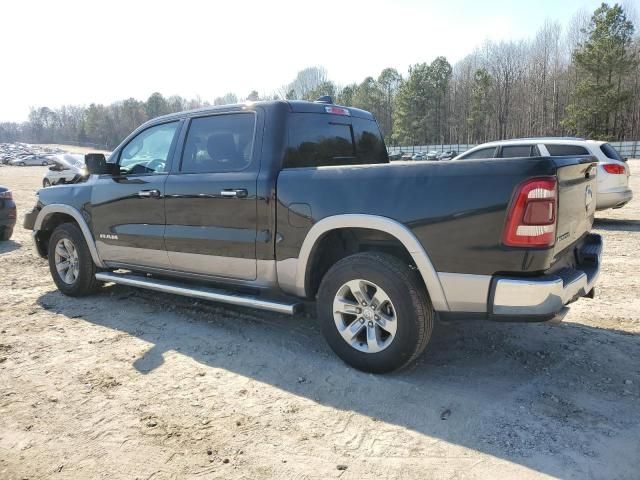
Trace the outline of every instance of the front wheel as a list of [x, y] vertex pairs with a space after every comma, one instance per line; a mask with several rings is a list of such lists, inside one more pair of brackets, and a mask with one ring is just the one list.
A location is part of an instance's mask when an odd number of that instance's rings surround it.
[[51, 186], [51, 182], [47, 179], [44, 179], [43, 182], [43, 187], [46, 188]]
[[332, 350], [344, 361], [359, 370], [375, 373], [384, 373], [394, 371], [410, 364], [424, 351], [433, 330], [434, 311], [424, 286], [416, 272], [399, 259], [391, 255], [375, 252], [365, 252], [349, 256], [334, 264], [324, 277], [319, 288], [317, 307], [321, 331]]
[[78, 226], [73, 223], [65, 223], [58, 226], [50, 236], [48, 248], [48, 257], [51, 275], [57, 287], [63, 294], [71, 296], [84, 296], [94, 292], [101, 283], [95, 279], [96, 268], [83, 235]]

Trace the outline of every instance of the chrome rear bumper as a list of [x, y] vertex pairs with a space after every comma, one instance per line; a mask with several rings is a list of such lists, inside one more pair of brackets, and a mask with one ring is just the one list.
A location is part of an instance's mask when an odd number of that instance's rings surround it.
[[574, 268], [565, 268], [553, 273], [535, 277], [506, 277], [498, 276], [494, 277], [489, 296], [489, 317], [498, 320], [542, 321], [551, 319], [563, 311], [565, 305], [584, 296], [588, 296], [593, 289], [599, 275], [602, 247], [602, 238], [596, 234], [590, 234], [578, 254], [578, 266]]

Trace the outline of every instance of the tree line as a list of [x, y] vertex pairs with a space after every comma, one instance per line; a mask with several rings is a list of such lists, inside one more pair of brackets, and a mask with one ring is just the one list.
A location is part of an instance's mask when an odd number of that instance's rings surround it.
[[[548, 19], [531, 40], [486, 42], [453, 66], [442, 55], [431, 62], [411, 65], [405, 77], [394, 68], [386, 68], [376, 77], [367, 77], [360, 83], [339, 85], [330, 80], [324, 67], [314, 66], [300, 71], [294, 80], [267, 96], [255, 90], [242, 98], [231, 92], [212, 101], [214, 105], [273, 99], [295, 99], [314, 100], [323, 95], [331, 95], [336, 103], [361, 108], [374, 114], [389, 145], [413, 145], [461, 143], [478, 143], [498, 139], [537, 136], [578, 136], [607, 140], [637, 140], [640, 136], [640, 39], [636, 34], [631, 14], [620, 5], [603, 3], [591, 15], [580, 10], [566, 27]], [[66, 106], [56, 109], [45, 107], [31, 109], [27, 123], [0, 123], [0, 141], [24, 141], [36, 143], [87, 142], [113, 148], [130, 132], [146, 120], [164, 114], [211, 105], [200, 98], [188, 100], [178, 96], [165, 97], [156, 91], [145, 102], [131, 98], [108, 105]]]

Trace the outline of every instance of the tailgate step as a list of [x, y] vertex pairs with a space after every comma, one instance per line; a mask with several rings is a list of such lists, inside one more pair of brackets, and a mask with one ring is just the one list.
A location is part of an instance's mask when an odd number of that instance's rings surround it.
[[294, 302], [266, 300], [252, 295], [247, 295], [221, 289], [196, 286], [188, 284], [127, 273], [100, 272], [95, 275], [97, 280], [158, 291], [160, 292], [190, 297], [241, 306], [265, 310], [292, 315], [299, 312], [302, 308], [302, 303]]
[[591, 234], [585, 243], [581, 248], [579, 252], [579, 259], [581, 263], [584, 262], [594, 263], [599, 261], [599, 258], [602, 252], [602, 241], [599, 235]]

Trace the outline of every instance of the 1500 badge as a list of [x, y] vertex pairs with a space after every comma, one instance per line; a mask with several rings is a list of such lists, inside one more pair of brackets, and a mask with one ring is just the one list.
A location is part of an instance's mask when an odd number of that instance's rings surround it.
[[118, 236], [113, 234], [99, 234], [99, 238], [101, 239], [118, 240]]

